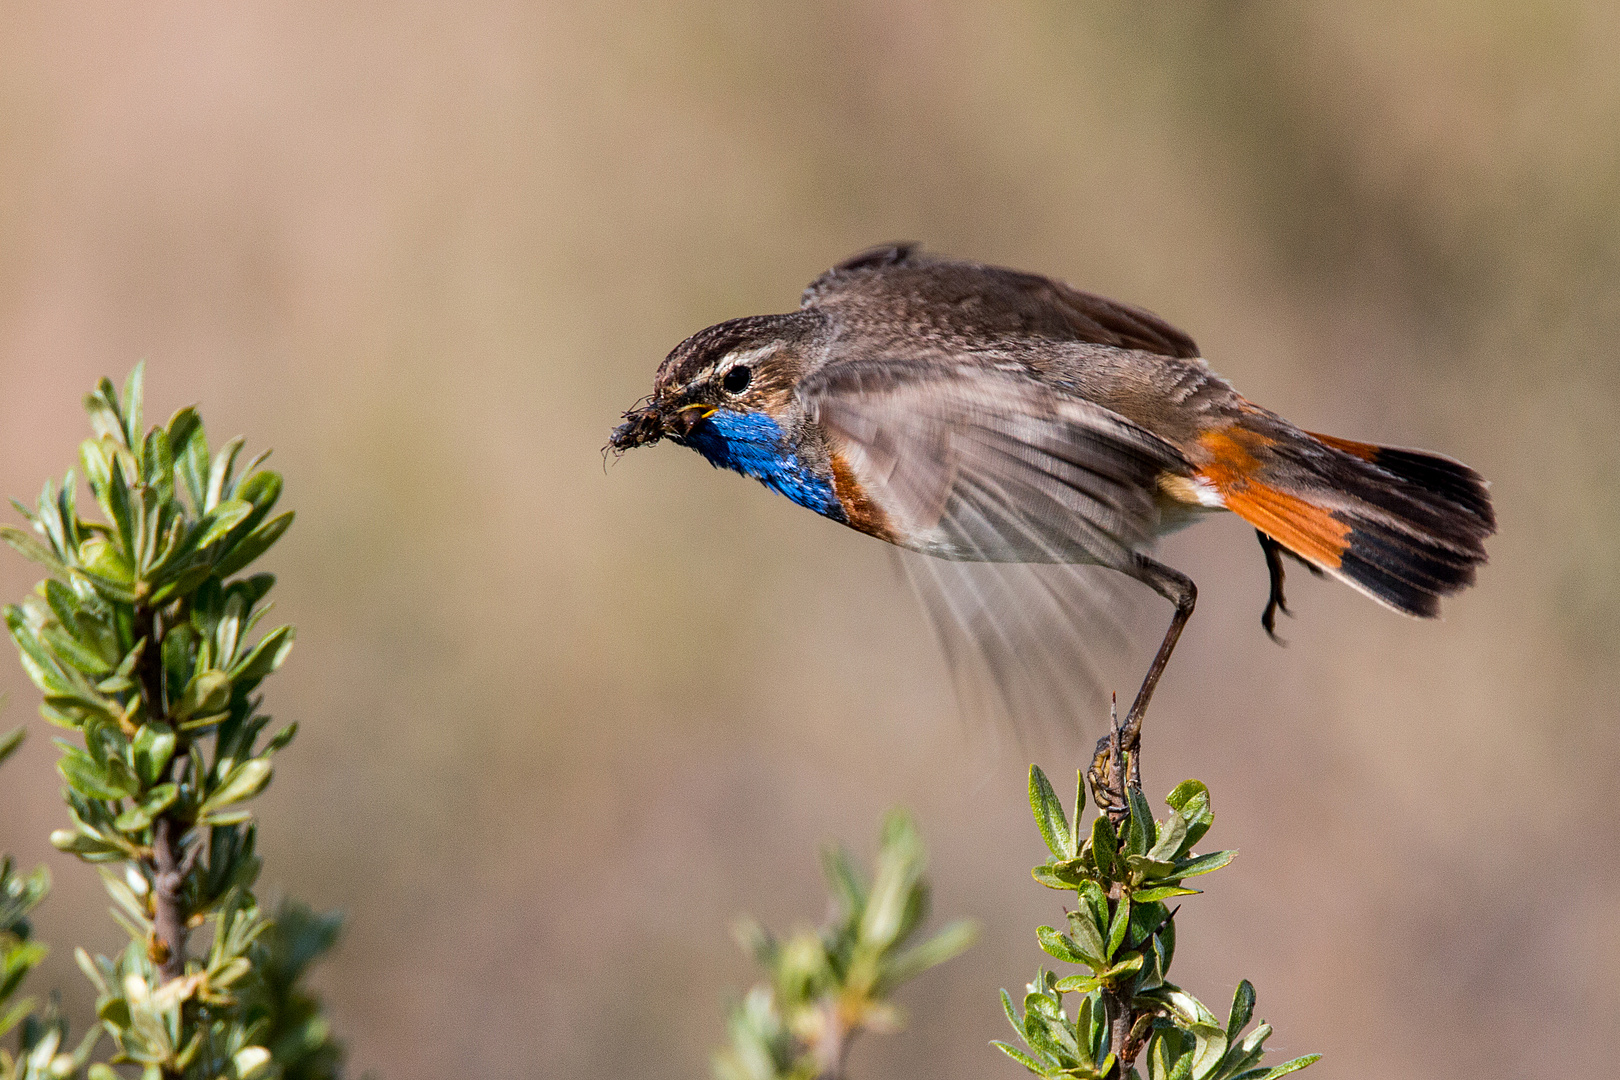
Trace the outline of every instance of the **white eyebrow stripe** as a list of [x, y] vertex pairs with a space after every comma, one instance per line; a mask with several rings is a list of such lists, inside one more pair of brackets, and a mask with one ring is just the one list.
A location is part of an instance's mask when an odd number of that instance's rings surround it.
[[723, 372], [741, 364], [755, 362], [777, 349], [779, 345], [772, 343], [753, 348], [734, 350], [702, 369], [684, 385], [683, 390], [689, 390]]

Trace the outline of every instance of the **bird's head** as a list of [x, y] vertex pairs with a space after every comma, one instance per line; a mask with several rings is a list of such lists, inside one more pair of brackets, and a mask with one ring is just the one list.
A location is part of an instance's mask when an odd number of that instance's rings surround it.
[[833, 496], [826, 448], [807, 416], [794, 388], [822, 349], [822, 319], [813, 312], [743, 318], [717, 324], [689, 337], [668, 354], [657, 373], [652, 394], [623, 415], [625, 421], [614, 430], [607, 448], [618, 453], [666, 438], [696, 450], [715, 466], [733, 469], [763, 482], [804, 505], [835, 516], [841, 513]]

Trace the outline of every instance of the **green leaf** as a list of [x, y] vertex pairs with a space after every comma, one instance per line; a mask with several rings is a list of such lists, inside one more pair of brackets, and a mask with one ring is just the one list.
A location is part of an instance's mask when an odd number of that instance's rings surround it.
[[114, 821], [114, 826], [122, 832], [137, 832], [148, 828], [156, 817], [176, 802], [179, 790], [177, 784], [169, 783], [153, 788], [139, 805], [126, 809]]
[[11, 525], [0, 525], [0, 539], [28, 559], [45, 567], [51, 574], [66, 578], [70, 572], [67, 567], [50, 548], [30, 533]]
[[1046, 887], [1066, 891], [1073, 891], [1082, 878], [1076, 873], [1070, 870], [1070, 862], [1055, 864], [1045, 864], [1031, 868], [1032, 877], [1039, 883]]
[[209, 471], [205, 500], [204, 511], [212, 511], [221, 499], [225, 498], [234, 462], [245, 441], [240, 435], [228, 442], [212, 460]]
[[1245, 1073], [1233, 1080], [1276, 1080], [1281, 1077], [1309, 1066], [1322, 1058], [1322, 1054], [1310, 1054], [1295, 1059], [1263, 1072]]
[[1240, 981], [1235, 991], [1226, 1030], [1229, 1041], [1235, 1042], [1242, 1031], [1250, 1021], [1256, 1001], [1256, 996], [1253, 985], [1245, 979]]
[[963, 919], [948, 924], [926, 941], [910, 948], [885, 965], [881, 981], [883, 991], [888, 992], [926, 970], [952, 959], [971, 946], [978, 936], [978, 925], [971, 920]]
[[[920, 920], [926, 900], [926, 889], [918, 883], [924, 861], [920, 840], [910, 819], [903, 813], [892, 810], [885, 816], [873, 884], [858, 927], [859, 941], [883, 949], [900, 942]], [[266, 641], [291, 627], [283, 627], [266, 637]], [[262, 641], [254, 653], [259, 653], [266, 643]]]
[[1173, 877], [1178, 879], [1210, 873], [1227, 865], [1233, 860], [1238, 852], [1234, 850], [1226, 850], [1177, 861], [1174, 865]]
[[21, 745], [25, 739], [27, 734], [25, 726], [20, 726], [0, 737], [0, 763], [2, 763], [14, 753]]
[[1074, 992], [1088, 994], [1102, 985], [1094, 975], [1072, 975], [1059, 980], [1055, 985], [1055, 989], [1063, 993]]
[[140, 445], [144, 392], [144, 361], [137, 363], [128, 376], [124, 388], [122, 414], [123, 428], [126, 444], [132, 447]]
[[190, 623], [183, 623], [168, 629], [163, 638], [160, 650], [163, 670], [170, 686], [184, 687], [194, 675], [194, 661], [198, 635]]
[[177, 471], [185, 486], [194, 513], [200, 516], [206, 509], [210, 455], [206, 433], [194, 408], [187, 407], [177, 412], [170, 423], [170, 441], [176, 460]]
[[71, 788], [89, 798], [112, 801], [138, 794], [139, 784], [127, 770], [120, 771], [100, 766], [85, 752], [69, 746], [57, 763], [58, 771]]
[[109, 838], [103, 838], [72, 830], [56, 830], [49, 835], [50, 843], [60, 851], [75, 854], [88, 861], [94, 862], [120, 860], [133, 857], [138, 853], [132, 846], [123, 846]]
[[1195, 1039], [1195, 1046], [1192, 1055], [1191, 1075], [1197, 1080], [1203, 1080], [1214, 1072], [1221, 1062], [1227, 1050], [1228, 1042], [1224, 1028], [1218, 1025], [1197, 1024], [1189, 1028]]
[[259, 793], [269, 783], [272, 773], [272, 766], [269, 760], [261, 757], [250, 760], [235, 767], [223, 783], [211, 793], [198, 810], [199, 818], [207, 817], [229, 805], [251, 798]]
[[1108, 968], [1100, 976], [1107, 981], [1121, 978], [1126, 975], [1133, 974], [1141, 970], [1145, 961], [1144, 955], [1140, 952], [1132, 952], [1123, 960]]
[[200, 563], [177, 570], [171, 578], [166, 574], [159, 576], [163, 583], [153, 593], [151, 603], [155, 606], [160, 606], [178, 597], [183, 596], [195, 590], [214, 573], [214, 568], [206, 563]]
[[1117, 854], [1118, 850], [1118, 837], [1107, 814], [1100, 814], [1093, 821], [1091, 839], [1091, 851], [1099, 873], [1104, 878], [1110, 880], [1118, 880], [1120, 876]]
[[[1083, 903], [1079, 911], [1089, 911], [1100, 943], [1102, 929], [1107, 923], [1109, 919], [1108, 899], [1103, 889], [1098, 883], [1089, 880], [1082, 883], [1077, 890], [1077, 896]], [[1077, 912], [1070, 915], [1071, 922], [1078, 914]]]
[[1138, 875], [1144, 880], [1153, 880], [1179, 876], [1174, 873], [1178, 864], [1165, 861], [1158, 861], [1141, 855], [1128, 855], [1125, 860], [1131, 871]]
[[1179, 1037], [1174, 1031], [1164, 1030], [1156, 1034], [1152, 1039], [1147, 1049], [1148, 1074], [1151, 1080], [1167, 1080], [1171, 1068], [1170, 1057], [1170, 1046], [1173, 1040], [1179, 1044]]
[[1089, 940], [1083, 943], [1064, 934], [1052, 927], [1043, 925], [1037, 928], [1037, 935], [1041, 948], [1050, 956], [1066, 963], [1079, 964], [1099, 971], [1107, 966], [1104, 958], [1101, 954], [1100, 939], [1094, 943]]
[[1111, 960], [1125, 940], [1130, 920], [1131, 901], [1128, 896], [1117, 901], [1112, 921], [1109, 928], [1106, 958]]
[[[24, 998], [12, 1003], [9, 1009], [0, 1011], [0, 1037], [3, 1037], [33, 1012], [35, 1001], [31, 998]], [[0, 1057], [0, 1068], [4, 1067], [4, 1057]]]
[[128, 604], [134, 602], [133, 571], [129, 563], [110, 540], [100, 535], [92, 535], [81, 543], [78, 554], [81, 571], [103, 597], [112, 602]]
[[[1272, 1026], [1262, 1022], [1238, 1041], [1237, 1045], [1230, 1050], [1228, 1055], [1234, 1062], [1240, 1061], [1245, 1063], [1237, 1068], [1246, 1069], [1256, 1065], [1264, 1055], [1264, 1043], [1272, 1033]], [[1267, 1070], [1261, 1068], [1252, 1068], [1252, 1074], [1257, 1075]]]
[[130, 492], [124, 465], [128, 460], [128, 451], [113, 446], [108, 452], [109, 468], [105, 484], [99, 487], [92, 486], [98, 502], [111, 524], [120, 549], [126, 556], [134, 550], [135, 542], [134, 512], [130, 499]]
[[1015, 1012], [1011, 997], [1006, 988], [1000, 989], [1000, 997], [1006, 1017], [1015, 1030], [1021, 1031], [1022, 1029]]
[[1082, 904], [1079, 909], [1068, 913], [1067, 920], [1070, 932], [1069, 937], [1084, 957], [1093, 958], [1080, 961], [1098, 971], [1108, 966], [1106, 941], [1100, 924], [1093, 916], [1087, 905]]
[[1046, 1068], [1041, 1065], [1028, 1055], [1005, 1042], [993, 1039], [991, 1043], [1009, 1057], [1036, 1075], [1045, 1076], [1047, 1072]]
[[167, 430], [155, 426], [145, 434], [142, 460], [144, 481], [155, 491], [161, 503], [168, 503], [173, 497], [173, 449]]
[[207, 716], [223, 712], [229, 704], [232, 687], [232, 676], [218, 670], [200, 672], [189, 681], [173, 713], [175, 719], [182, 721], [193, 716]]
[[[261, 517], [276, 504], [283, 489], [283, 478], [278, 472], [263, 470], [250, 473], [238, 486], [235, 493], [235, 498], [251, 503]], [[249, 469], [266, 458], [270, 452], [266, 451], [249, 464]]]
[[232, 547], [228, 553], [215, 565], [214, 572], [223, 578], [236, 573], [260, 557], [283, 535], [293, 522], [295, 515], [293, 511], [287, 511], [261, 524]]
[[80, 457], [86, 480], [93, 492], [99, 492], [107, 486], [114, 466], [110, 456], [110, 448], [99, 439], [87, 439], [80, 443]]
[[280, 627], [267, 634], [248, 654], [231, 669], [231, 677], [235, 680], [246, 682], [261, 679], [281, 666], [293, 645], [295, 637], [295, 628], [289, 625]]
[[1177, 786], [1167, 798], [1167, 803], [1181, 815], [1187, 823], [1187, 833], [1183, 854], [1197, 843], [1205, 834], [1213, 823], [1213, 812], [1208, 788], [1200, 781], [1190, 778]]
[[1151, 991], [1144, 992], [1143, 996], [1159, 1002], [1177, 1019], [1182, 1027], [1187, 1028], [1200, 1024], [1218, 1026], [1218, 1021], [1214, 1014], [1196, 998], [1180, 988], [1167, 983]]
[[1173, 809], [1168, 818], [1159, 826], [1157, 841], [1147, 853], [1148, 858], [1158, 861], [1172, 861], [1180, 855], [1187, 835], [1187, 824], [1184, 818]]
[[72, 687], [60, 665], [39, 640], [32, 625], [27, 611], [18, 605], [6, 605], [3, 610], [6, 623], [21, 654], [20, 658], [32, 681], [46, 694], [65, 693]]
[[1155, 827], [1150, 806], [1138, 788], [1130, 788], [1128, 792], [1129, 815], [1123, 852], [1127, 855], [1145, 855], [1154, 842], [1155, 836]]
[[176, 411], [171, 417], [166, 427], [166, 431], [171, 451], [178, 463], [179, 457], [185, 453], [193, 436], [201, 431], [201, 424], [199, 415], [194, 406], [186, 406]]
[[1200, 890], [1192, 889], [1179, 886], [1152, 886], [1145, 888], [1134, 890], [1131, 894], [1133, 901], [1139, 903], [1169, 899], [1175, 897], [1200, 894]]
[[12, 945], [0, 952], [0, 961], [4, 961], [0, 973], [0, 1001], [11, 994], [21, 983], [28, 971], [44, 960], [50, 948], [41, 941], [24, 941]]
[[1037, 1053], [1059, 1064], [1068, 1064], [1075, 1061], [1078, 1047], [1073, 1036], [1058, 1019], [1046, 1016], [1039, 1012], [1026, 1009], [1024, 1037], [1027, 1044]]
[[1048, 849], [1054, 858], [1061, 860], [1074, 858], [1078, 852], [1061, 804], [1045, 774], [1037, 765], [1031, 765], [1029, 776], [1029, 801], [1037, 826]]
[[77, 623], [81, 607], [79, 599], [67, 585], [51, 577], [42, 582], [47, 603], [59, 622], [66, 628], [74, 627]]
[[190, 545], [198, 550], [222, 539], [253, 512], [254, 507], [251, 503], [236, 499], [231, 499], [219, 504], [205, 517], [199, 521], [198, 527], [201, 531]]
[[83, 644], [61, 627], [45, 626], [39, 636], [58, 658], [82, 673], [97, 679], [104, 677], [114, 669], [97, 651]]
[[296, 721], [289, 724], [271, 738], [263, 749], [262, 756], [268, 756], [277, 752], [293, 741], [298, 731], [298, 724]]
[[204, 816], [198, 818], [197, 824], [213, 828], [221, 828], [243, 824], [251, 820], [252, 812], [246, 809], [239, 809], [230, 811], [210, 812]]

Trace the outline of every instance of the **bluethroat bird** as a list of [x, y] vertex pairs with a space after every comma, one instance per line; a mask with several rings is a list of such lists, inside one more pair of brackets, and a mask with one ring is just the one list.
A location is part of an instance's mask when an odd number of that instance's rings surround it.
[[936, 257], [902, 243], [859, 253], [814, 280], [793, 313], [733, 319], [700, 331], [679, 344], [658, 368], [652, 394], [626, 413], [608, 445], [617, 452], [669, 438], [844, 525], [924, 556], [925, 572], [912, 576], [950, 652], [964, 642], [976, 652], [1006, 708], [1015, 711], [1021, 677], [1080, 678], [1090, 585], [1028, 572], [1019, 591], [996, 590], [949, 569], [984, 563], [1028, 568], [1093, 564], [1138, 580], [1174, 604], [1174, 615], [1123, 724], [1133, 737], [1196, 600], [1194, 581], [1149, 554], [1153, 540], [1213, 512], [1231, 511], [1255, 527], [1271, 581], [1261, 625], [1275, 639], [1275, 613], [1285, 611], [1283, 554], [1409, 616], [1434, 617], [1442, 599], [1473, 583], [1496, 523], [1485, 480], [1467, 466], [1444, 456], [1310, 433], [1244, 398], [1207, 366], [1192, 338], [1147, 311], [1092, 295], [1042, 276]]

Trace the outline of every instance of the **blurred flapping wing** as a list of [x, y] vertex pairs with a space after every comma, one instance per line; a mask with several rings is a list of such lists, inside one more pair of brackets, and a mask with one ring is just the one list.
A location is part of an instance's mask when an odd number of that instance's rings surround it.
[[916, 551], [967, 561], [1128, 564], [1130, 553], [1152, 541], [1158, 522], [1158, 478], [1165, 473], [1185, 473], [1191, 468], [1176, 448], [1106, 408], [1068, 394], [1034, 378], [1016, 365], [1001, 366], [989, 357], [972, 364], [949, 359], [879, 358], [839, 361], [803, 379], [799, 391], [810, 412], [832, 439], [833, 448], [885, 520], [891, 541]]
[[897, 549], [899, 562], [924, 609], [944, 655], [964, 718], [995, 733], [1011, 731], [1021, 752], [1071, 751], [1077, 734], [1105, 732], [1107, 690], [1116, 689], [1128, 698], [1145, 645], [1129, 590], [1137, 588], [1129, 578], [1099, 565], [982, 563], [948, 560]]
[[831, 439], [832, 449], [876, 510], [873, 531], [924, 557], [906, 559], [906, 570], [940, 636], [969, 712], [1005, 712], [1021, 731], [1069, 718], [1097, 689], [1096, 647], [1119, 637], [1108, 611], [1118, 590], [1100, 587], [1098, 572], [1074, 564], [1127, 567], [1133, 552], [1150, 544], [1158, 523], [1157, 482], [1161, 474], [1190, 468], [1174, 447], [1106, 408], [1065, 394], [1014, 366], [981, 354], [973, 358], [863, 358], [837, 362], [803, 380], [799, 393]]

